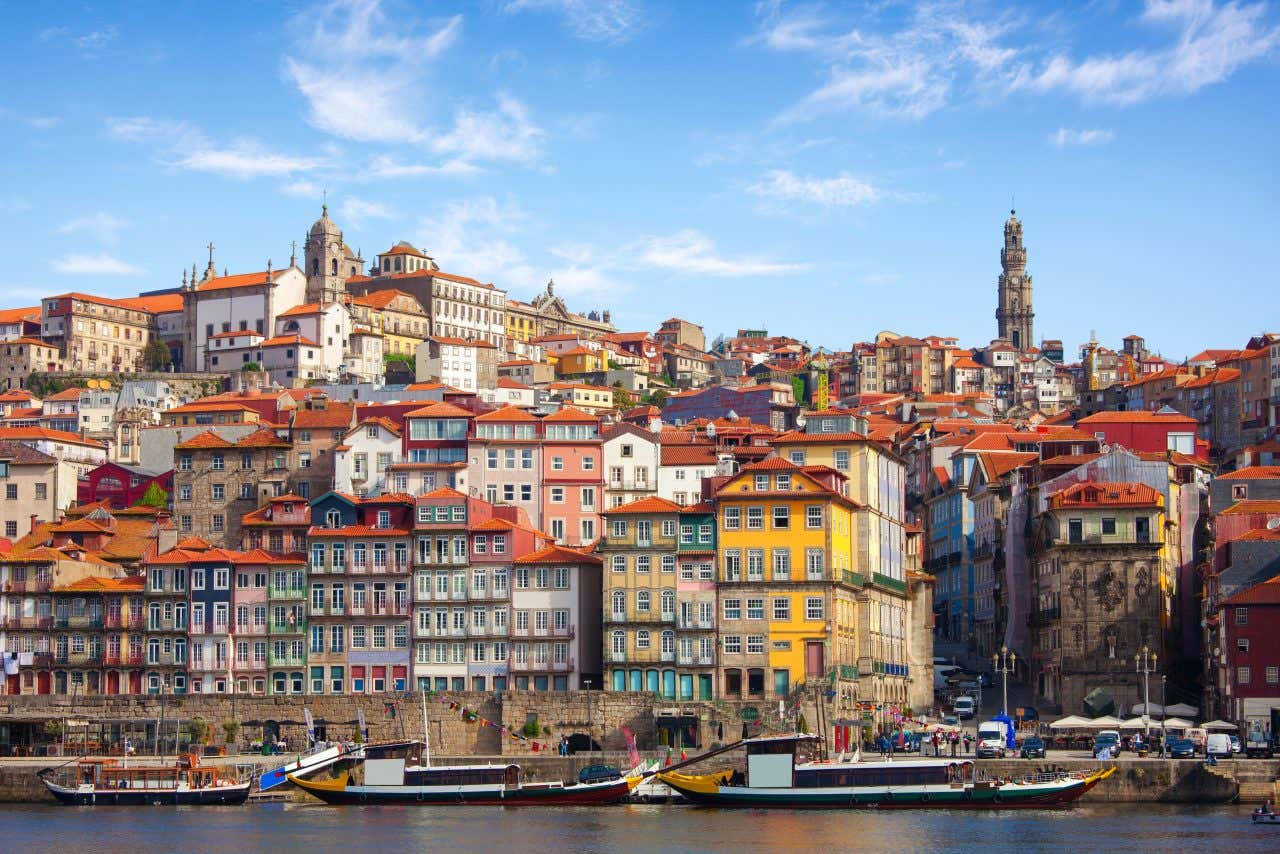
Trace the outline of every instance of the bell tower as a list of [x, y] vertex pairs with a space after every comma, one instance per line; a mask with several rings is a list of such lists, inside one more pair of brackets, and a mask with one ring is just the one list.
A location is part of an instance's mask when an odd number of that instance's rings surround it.
[[310, 227], [304, 247], [304, 271], [307, 277], [306, 300], [310, 303], [314, 302], [329, 303], [346, 301], [346, 281], [349, 271], [346, 257], [350, 251], [343, 242], [342, 230], [328, 217], [327, 204], [322, 207], [322, 216]]
[[1010, 210], [1010, 216], [1004, 226], [1004, 243], [1001, 252], [1001, 262], [1002, 272], [998, 280], [998, 303], [995, 315], [998, 323], [998, 337], [1007, 341], [1019, 352], [1034, 346], [1032, 291], [1032, 278], [1026, 271], [1026, 250], [1023, 242], [1022, 225], [1016, 216], [1016, 210]]

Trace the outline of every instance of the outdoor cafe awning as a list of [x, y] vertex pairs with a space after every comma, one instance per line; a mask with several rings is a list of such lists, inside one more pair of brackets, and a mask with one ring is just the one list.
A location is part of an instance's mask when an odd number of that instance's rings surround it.
[[1092, 719], [1087, 722], [1085, 726], [1091, 729], [1118, 729], [1122, 723], [1120, 719], [1108, 715]]
[[1201, 724], [1203, 728], [1208, 730], [1237, 731], [1238, 727], [1234, 724], [1220, 719]]
[[1185, 718], [1193, 718], [1198, 715], [1198, 708], [1189, 705], [1184, 703], [1179, 703], [1168, 706], [1165, 710], [1167, 715]]
[[1166, 729], [1172, 729], [1183, 730], [1191, 728], [1193, 724], [1192, 722], [1181, 718], [1173, 717], [1164, 719], [1163, 724]]
[[1073, 715], [1051, 722], [1049, 725], [1051, 729], [1062, 729], [1083, 728], [1089, 725], [1089, 720], [1078, 716]]

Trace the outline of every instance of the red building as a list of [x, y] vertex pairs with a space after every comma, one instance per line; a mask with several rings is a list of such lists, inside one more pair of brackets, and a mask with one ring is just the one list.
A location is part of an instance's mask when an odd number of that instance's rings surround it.
[[1166, 407], [1154, 412], [1142, 411], [1100, 412], [1081, 419], [1076, 425], [1078, 429], [1110, 445], [1118, 445], [1135, 452], [1158, 452], [1174, 451], [1208, 460], [1208, 443], [1196, 438], [1198, 421]]
[[81, 505], [108, 500], [112, 509], [121, 509], [134, 506], [141, 499], [153, 482], [168, 494], [173, 490], [173, 471], [158, 473], [137, 467], [113, 462], [107, 462], [94, 469], [77, 485], [77, 501]]
[[[444, 486], [466, 492], [468, 439], [473, 413], [450, 403], [439, 402], [428, 404], [404, 415], [405, 428], [402, 433], [403, 462], [395, 463], [388, 468], [388, 477], [395, 483], [403, 483], [403, 489], [397, 485], [397, 490], [422, 494]], [[361, 417], [367, 417], [362, 409]]]
[[1232, 719], [1270, 726], [1272, 707], [1280, 709], [1280, 575], [1267, 581], [1239, 592], [1223, 601], [1222, 615], [1224, 646], [1223, 655], [1227, 663], [1225, 694], [1226, 706]]

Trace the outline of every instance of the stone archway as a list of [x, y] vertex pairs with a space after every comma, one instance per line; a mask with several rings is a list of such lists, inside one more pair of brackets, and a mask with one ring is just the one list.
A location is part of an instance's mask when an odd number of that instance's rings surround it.
[[585, 733], [574, 733], [568, 737], [568, 745], [570, 754], [598, 751], [602, 749], [598, 742]]

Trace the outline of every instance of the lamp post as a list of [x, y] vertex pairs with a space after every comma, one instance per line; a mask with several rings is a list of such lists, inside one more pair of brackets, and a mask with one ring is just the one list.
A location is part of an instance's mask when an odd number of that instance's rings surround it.
[[1167, 675], [1161, 674], [1161, 704], [1162, 708], [1161, 713], [1161, 746], [1160, 755], [1164, 756], [1166, 738], [1165, 725], [1166, 710], [1165, 712], [1166, 701]]
[[1002, 646], [1000, 652], [993, 654], [992, 658], [995, 672], [1002, 675], [1002, 713], [1007, 715], [1008, 706], [1007, 695], [1007, 675], [1015, 670], [1016, 654], [1008, 650], [1007, 646]]
[[593, 705], [591, 695], [592, 680], [586, 678], [584, 682], [586, 690], [588, 713], [588, 722], [589, 754], [594, 755], [594, 748]]
[[[1142, 674], [1144, 691], [1143, 718], [1145, 734], [1148, 739], [1150, 726], [1149, 717], [1149, 699], [1148, 678], [1150, 674], [1156, 671], [1158, 662], [1158, 656], [1150, 651], [1149, 647], [1145, 646], [1135, 655], [1134, 659], [1136, 672]], [[1162, 718], [1163, 716], [1163, 702], [1162, 704]]]

